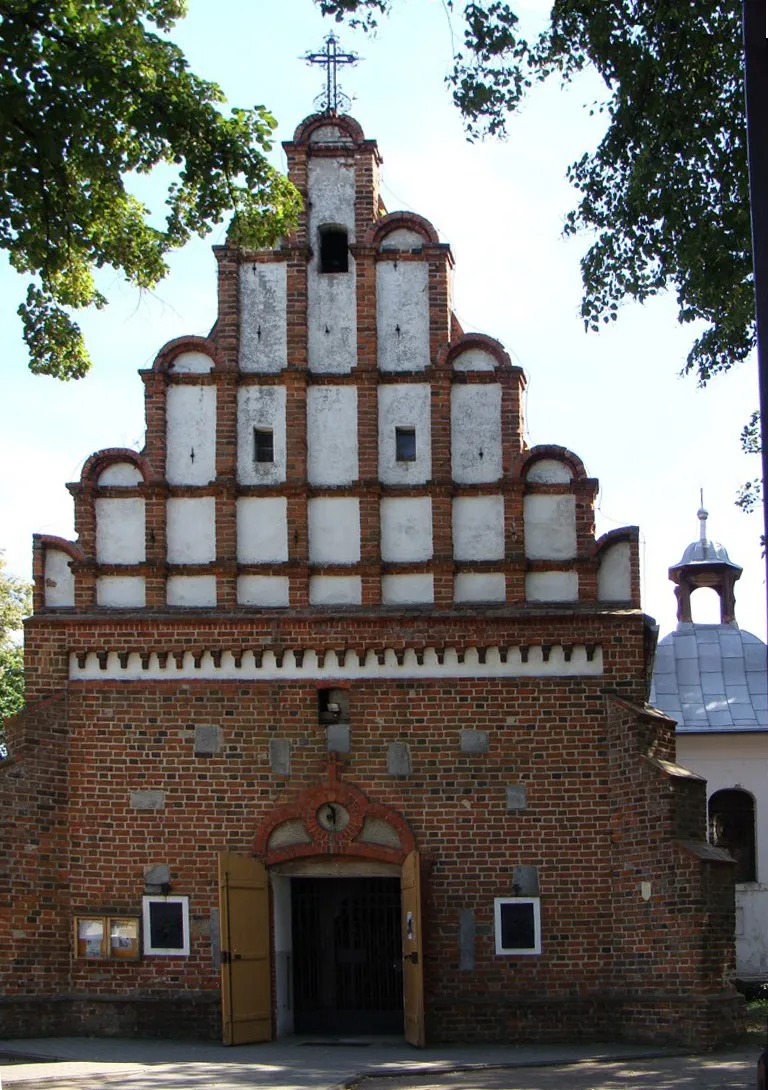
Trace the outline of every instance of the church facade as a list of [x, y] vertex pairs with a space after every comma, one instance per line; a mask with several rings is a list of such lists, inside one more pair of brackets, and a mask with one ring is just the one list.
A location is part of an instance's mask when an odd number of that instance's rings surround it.
[[714, 1045], [732, 1035], [741, 1003], [733, 988], [733, 860], [707, 842], [704, 782], [675, 763], [674, 721], [646, 705], [655, 629], [641, 611], [636, 528], [594, 537], [596, 483], [576, 455], [560, 446], [527, 447], [522, 414], [525, 376], [495, 339], [463, 332], [451, 309], [452, 254], [425, 218], [385, 211], [378, 192], [379, 149], [349, 116], [308, 117], [286, 146], [290, 176], [306, 197], [300, 229], [270, 252], [218, 246], [218, 319], [209, 336], [171, 341], [144, 373], [147, 431], [143, 452], [114, 448], [94, 453], [73, 485], [77, 539], [35, 538], [35, 610], [26, 627], [27, 708], [8, 728], [8, 756], [0, 766], [0, 797], [6, 850], [0, 1027], [6, 1034], [87, 1033], [221, 1037], [231, 1044], [291, 1034], [404, 1033], [408, 1041], [618, 1038]]

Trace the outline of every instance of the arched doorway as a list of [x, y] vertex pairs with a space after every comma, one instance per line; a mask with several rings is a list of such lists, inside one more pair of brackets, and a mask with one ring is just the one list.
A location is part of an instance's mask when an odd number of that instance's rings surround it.
[[[242, 1043], [295, 1033], [347, 1035], [402, 1032], [413, 1045], [424, 1045], [423, 968], [421, 914], [421, 865], [411, 828], [399, 813], [370, 801], [356, 786], [341, 781], [336, 762], [331, 760], [326, 781], [306, 790], [293, 803], [273, 810], [256, 833], [253, 858], [224, 855], [219, 863], [222, 930], [222, 1005], [225, 1043]], [[249, 935], [255, 928], [258, 940]]]

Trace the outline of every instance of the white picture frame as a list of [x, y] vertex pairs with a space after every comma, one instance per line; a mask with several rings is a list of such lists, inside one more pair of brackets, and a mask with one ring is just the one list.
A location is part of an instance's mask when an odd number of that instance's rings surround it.
[[[190, 952], [189, 896], [144, 895], [142, 899], [142, 916], [143, 952], [145, 956], [188, 956]], [[158, 918], [161, 914], [161, 909], [152, 906], [166, 906], [165, 913], [173, 916], [173, 922], [181, 924], [181, 945], [162, 945], [157, 937], [163, 923]], [[168, 906], [179, 906], [169, 913]]]
[[540, 897], [500, 897], [494, 899], [495, 951], [497, 956], [529, 956], [541, 954], [541, 936]]

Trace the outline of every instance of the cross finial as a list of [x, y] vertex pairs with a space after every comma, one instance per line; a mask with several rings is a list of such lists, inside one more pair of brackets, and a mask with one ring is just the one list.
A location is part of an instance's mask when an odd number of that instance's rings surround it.
[[325, 40], [325, 50], [321, 52], [307, 52], [304, 56], [305, 61], [309, 64], [324, 66], [326, 70], [326, 87], [324, 92], [315, 100], [321, 112], [333, 115], [347, 111], [351, 104], [347, 96], [339, 89], [337, 81], [337, 70], [340, 65], [355, 65], [360, 58], [356, 53], [344, 53], [338, 49], [339, 41], [332, 31]]

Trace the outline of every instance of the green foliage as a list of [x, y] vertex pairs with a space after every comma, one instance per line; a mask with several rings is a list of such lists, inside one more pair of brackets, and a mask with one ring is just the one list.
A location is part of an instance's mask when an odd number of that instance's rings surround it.
[[5, 562], [0, 551], [0, 758], [3, 754], [3, 719], [14, 714], [22, 708], [24, 700], [23, 651], [15, 638], [19, 635], [23, 619], [31, 610], [31, 587], [17, 577], [5, 572]]
[[[579, 193], [579, 203], [566, 220], [565, 234], [586, 231], [593, 240], [582, 262], [584, 324], [590, 331], [616, 320], [620, 305], [627, 299], [642, 302], [668, 288], [676, 293], [680, 322], [704, 321], [706, 327], [693, 344], [685, 367], [703, 381], [749, 355], [755, 339], [740, 16], [743, 0], [710, 0], [706, 4], [679, 0], [553, 0], [547, 28], [531, 41], [520, 34], [514, 6], [499, 0], [479, 0], [463, 6], [464, 38], [448, 81], [471, 138], [504, 134], [507, 115], [519, 107], [529, 87], [553, 74], [566, 83], [588, 66], [596, 70], [605, 85], [605, 98], [590, 108], [606, 116], [607, 129], [599, 146], [571, 166], [567, 175]], [[369, 27], [388, 6], [380, 0], [317, 0], [323, 11], [339, 19], [362, 11]]]
[[[748, 422], [742, 430], [740, 438], [742, 449], [747, 454], [761, 454], [760, 411], [754, 411]], [[762, 504], [763, 497], [762, 478], [756, 478], [745, 483], [739, 491], [737, 505], [747, 512], [751, 512]]]
[[[25, 302], [19, 308], [33, 371], [67, 379], [81, 377], [91, 365], [78, 326], [65, 309], [105, 305], [92, 279], [94, 270], [107, 266], [120, 271], [139, 288], [151, 288], [165, 275], [167, 251], [184, 244], [193, 234], [203, 235], [227, 214], [235, 214], [237, 240], [248, 247], [269, 243], [294, 225], [301, 204], [297, 191], [266, 162], [275, 121], [263, 106], [221, 114], [223, 96], [218, 86], [191, 73], [182, 52], [164, 36], [185, 11], [185, 0], [0, 0], [0, 244], [17, 270], [33, 277]], [[167, 218], [163, 229], [151, 225], [148, 211], [125, 187], [131, 174], [147, 174], [160, 164], [174, 164], [178, 175], [167, 191]]]
[[0, 647], [0, 749], [3, 744], [3, 734], [2, 723], [4, 719], [17, 713], [22, 709], [24, 702], [23, 648], [17, 646]]

